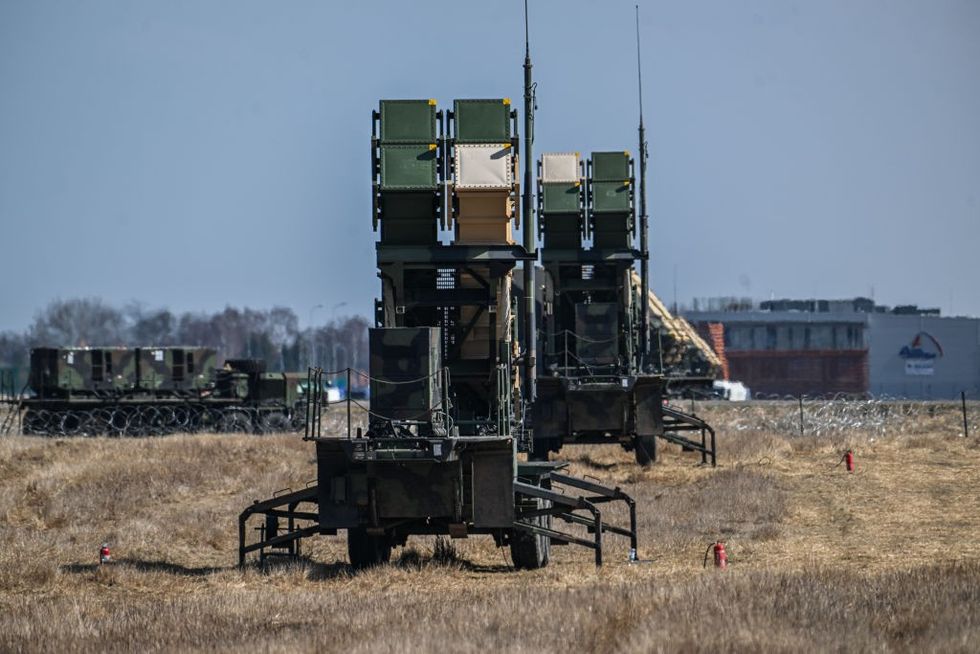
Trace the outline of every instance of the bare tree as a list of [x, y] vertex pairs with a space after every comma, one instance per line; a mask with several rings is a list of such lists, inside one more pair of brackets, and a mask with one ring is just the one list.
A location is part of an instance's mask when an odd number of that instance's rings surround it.
[[30, 330], [30, 338], [33, 343], [64, 346], [117, 345], [126, 341], [126, 321], [121, 311], [105, 304], [98, 298], [79, 298], [67, 300], [56, 300], [36, 316], [35, 321]]
[[[300, 331], [296, 313], [288, 307], [276, 307], [266, 310], [226, 306], [223, 310], [213, 313], [183, 313], [179, 317], [165, 308], [151, 309], [136, 301], [121, 310], [107, 305], [96, 297], [53, 302], [38, 314], [30, 329], [22, 334], [11, 332], [0, 333], [0, 365], [11, 367], [27, 366], [29, 348], [38, 346], [121, 345], [137, 346], [158, 345], [182, 345], [214, 347], [220, 360], [231, 358], [255, 358], [265, 360], [271, 370], [298, 370], [310, 365], [320, 365], [332, 369], [353, 368], [365, 370], [368, 364], [367, 320], [359, 316], [338, 318], [323, 326]], [[310, 344], [315, 339], [319, 361], [312, 362]]]

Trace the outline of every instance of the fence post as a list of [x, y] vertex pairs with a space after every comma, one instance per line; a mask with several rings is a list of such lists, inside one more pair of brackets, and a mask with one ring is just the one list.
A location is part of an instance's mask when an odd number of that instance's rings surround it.
[[310, 422], [311, 406], [314, 391], [313, 378], [313, 368], [308, 366], [307, 387], [307, 391], [305, 407], [304, 436], [304, 440], [311, 438], [311, 426]]
[[963, 425], [964, 437], [968, 437], [969, 435], [968, 427], [967, 410], [966, 404], [965, 391], [961, 391], [961, 403], [962, 409]]
[[799, 397], [799, 415], [800, 435], [803, 436], [804, 434], [804, 421], [803, 398], [802, 393]]

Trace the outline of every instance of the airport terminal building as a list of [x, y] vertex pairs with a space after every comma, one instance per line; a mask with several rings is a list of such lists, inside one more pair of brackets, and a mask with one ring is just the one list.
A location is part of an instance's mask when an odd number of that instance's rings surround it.
[[958, 399], [962, 390], [969, 398], [980, 399], [980, 318], [941, 316], [938, 309], [921, 309], [914, 306], [884, 307], [862, 297], [852, 300], [775, 300], [752, 304], [732, 302], [705, 310], [682, 311], [683, 316], [699, 327], [716, 322], [724, 325], [724, 346], [731, 379], [744, 382], [756, 396], [863, 394], [920, 399]]

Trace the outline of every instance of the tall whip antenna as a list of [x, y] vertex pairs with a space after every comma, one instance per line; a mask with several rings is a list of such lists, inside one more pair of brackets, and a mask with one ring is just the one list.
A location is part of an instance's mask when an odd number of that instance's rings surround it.
[[[521, 154], [524, 165], [524, 185], [522, 197], [523, 231], [523, 245], [528, 254], [535, 254], [535, 223], [532, 207], [532, 174], [531, 169], [533, 157], [532, 149], [535, 100], [535, 86], [532, 80], [532, 65], [530, 56], [529, 39], [528, 0], [524, 0], [525, 36], [524, 83], [524, 150]], [[524, 394], [525, 399], [529, 402], [534, 400], [536, 380], [536, 353], [537, 337], [535, 313], [536, 305], [535, 265], [533, 261], [524, 260], [523, 277], [525, 308], [525, 323]]]
[[526, 52], [526, 58], [530, 58], [529, 51], [529, 31], [528, 8], [528, 2], [529, 1], [525, 0], [524, 5], [525, 38]]
[[643, 103], [642, 82], [642, 78], [640, 48], [639, 14], [638, 5], [635, 6], [636, 43], [637, 47], [637, 65], [638, 79], [639, 101], [639, 113], [640, 123], [642, 126], [643, 120]]
[[641, 277], [641, 350], [642, 356], [641, 367], [646, 367], [650, 359], [649, 299], [649, 257], [648, 234], [648, 219], [646, 199], [646, 168], [648, 152], [643, 119], [643, 101], [640, 44], [639, 13], [638, 5], [635, 5], [638, 86], [639, 102], [639, 125], [638, 129], [640, 166], [640, 227]]

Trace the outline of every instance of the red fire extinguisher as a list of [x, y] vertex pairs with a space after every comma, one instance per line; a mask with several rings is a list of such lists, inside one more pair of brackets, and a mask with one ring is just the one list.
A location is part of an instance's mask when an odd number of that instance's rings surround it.
[[716, 541], [715, 543], [709, 545], [705, 553], [703, 567], [706, 567], [709, 553], [713, 551], [714, 563], [715, 567], [722, 569], [726, 569], [728, 559], [724, 542], [720, 541]]
[[111, 562], [111, 554], [110, 549], [108, 543], [103, 543], [100, 549], [99, 560], [100, 558], [100, 565], [106, 564]]
[[854, 469], [854, 457], [853, 453], [850, 449], [845, 452], [845, 460], [846, 468], [849, 473], [853, 473]]

